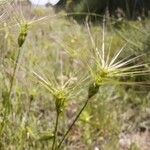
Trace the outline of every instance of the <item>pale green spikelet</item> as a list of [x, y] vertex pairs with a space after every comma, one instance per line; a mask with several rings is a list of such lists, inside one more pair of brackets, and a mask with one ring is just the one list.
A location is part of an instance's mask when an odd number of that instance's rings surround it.
[[58, 113], [61, 113], [62, 112], [65, 105], [65, 103], [67, 100], [67, 95], [64, 90], [58, 90], [60, 91], [56, 92], [55, 97], [55, 105]]
[[26, 23], [24, 24], [22, 24], [20, 28], [20, 32], [18, 38], [18, 46], [21, 47], [22, 47], [26, 39], [28, 31], [28, 24]]
[[88, 99], [89, 99], [98, 93], [99, 89], [100, 86], [97, 84], [93, 83], [89, 85], [88, 94]]

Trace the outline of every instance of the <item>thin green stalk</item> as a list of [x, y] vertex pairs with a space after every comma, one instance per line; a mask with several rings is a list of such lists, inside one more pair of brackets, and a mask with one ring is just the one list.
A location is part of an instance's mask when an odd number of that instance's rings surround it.
[[79, 118], [82, 113], [85, 109], [89, 101], [92, 97], [98, 93], [99, 89], [100, 86], [95, 83], [93, 83], [89, 85], [88, 94], [88, 96], [83, 106], [80, 111], [79, 111], [77, 115], [72, 123], [69, 128], [64, 135], [62, 139], [58, 145], [57, 149], [58, 147], [58, 150], [61, 146], [61, 145], [64, 141], [67, 136], [71, 130], [72, 128], [75, 124]]
[[21, 27], [20, 32], [18, 38], [18, 45], [19, 47], [17, 57], [15, 61], [15, 65], [13, 71], [12, 77], [10, 81], [10, 88], [8, 94], [8, 96], [6, 100], [7, 100], [6, 103], [7, 104], [4, 112], [3, 120], [1, 124], [0, 135], [0, 137], [4, 129], [7, 115], [8, 114], [10, 113], [11, 102], [10, 97], [11, 99], [11, 95], [13, 88], [14, 81], [15, 79], [16, 73], [18, 66], [20, 56], [21, 52], [21, 49], [26, 39], [28, 31], [28, 24], [26, 23], [27, 24], [23, 24]]
[[69, 128], [64, 135], [57, 148], [59, 149], [61, 147], [61, 143], [62, 144], [69, 133], [74, 125], [75, 125], [76, 122], [79, 118], [82, 113], [86, 107], [90, 99], [91, 98], [87, 98], [87, 99], [84, 104], [82, 108], [81, 109], [72, 123]]
[[59, 111], [55, 111], [57, 112], [56, 116], [56, 120], [54, 132], [53, 144], [52, 145], [52, 150], [56, 150], [57, 148], [57, 134], [58, 128], [59, 116], [60, 112]]
[[27, 135], [28, 129], [27, 129], [29, 118], [30, 108], [31, 110], [32, 99], [30, 99], [28, 107], [28, 111], [27, 109], [25, 116], [26, 120], [23, 127], [22, 126], [21, 134], [19, 135], [21, 135], [19, 139], [20, 139], [19, 143], [19, 147], [18, 150], [22, 150], [25, 148], [23, 148], [25, 143], [27, 140]]
[[10, 83], [10, 89], [8, 95], [8, 102], [10, 102], [11, 92], [12, 94], [13, 85], [16, 74], [16, 73], [18, 66], [20, 56], [21, 52], [21, 51], [20, 47], [18, 53], [16, 60], [14, 68], [12, 77]]
[[20, 56], [21, 50], [20, 48], [22, 47], [19, 48], [19, 49], [15, 63], [15, 65], [13, 71], [12, 77], [10, 81], [10, 88], [8, 94], [8, 98], [5, 100], [7, 100], [6, 105], [7, 103], [4, 113], [3, 120], [1, 124], [0, 135], [1, 136], [3, 130], [5, 125], [7, 113], [8, 114], [10, 111], [11, 104], [10, 99], [13, 87], [15, 77], [18, 66]]

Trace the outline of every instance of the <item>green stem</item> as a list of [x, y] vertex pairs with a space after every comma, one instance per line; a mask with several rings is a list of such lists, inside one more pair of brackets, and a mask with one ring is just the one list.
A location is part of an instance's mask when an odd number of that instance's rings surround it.
[[23, 148], [26, 141], [30, 142], [27, 137], [27, 135], [28, 129], [27, 129], [29, 118], [30, 109], [31, 109], [32, 100], [30, 99], [28, 107], [28, 111], [27, 109], [25, 116], [27, 119], [22, 130], [21, 129], [21, 134], [19, 135], [21, 135], [19, 139], [20, 139], [19, 147], [18, 150], [22, 150], [25, 148]]
[[21, 52], [21, 51], [20, 47], [19, 50], [16, 60], [14, 68], [13, 73], [10, 84], [10, 89], [8, 95], [8, 100], [10, 103], [11, 92], [12, 94], [13, 85], [16, 74], [16, 73], [18, 66], [20, 56]]
[[7, 104], [5, 108], [3, 119], [2, 124], [1, 122], [0, 136], [1, 136], [3, 129], [4, 128], [6, 119], [7, 113], [9, 113], [9, 108], [10, 110], [11, 104], [10, 99], [13, 87], [13, 85], [16, 73], [18, 66], [20, 55], [21, 51], [20, 47], [21, 48], [20, 46], [19, 50], [15, 63], [15, 65], [13, 71], [12, 77], [10, 81], [10, 88], [8, 94], [8, 98], [5, 100], [7, 100], [6, 104]]
[[53, 144], [52, 145], [52, 150], [56, 150], [57, 146], [57, 135], [58, 127], [59, 117], [59, 113], [60, 115], [59, 111], [57, 111], [56, 118], [56, 120], [54, 132]]
[[79, 118], [82, 113], [86, 107], [90, 99], [91, 98], [87, 98], [87, 99], [84, 104], [82, 108], [81, 109], [72, 123], [69, 128], [64, 135], [57, 148], [59, 149], [61, 147], [61, 143], [62, 144], [69, 133], [74, 125], [75, 125], [76, 122]]

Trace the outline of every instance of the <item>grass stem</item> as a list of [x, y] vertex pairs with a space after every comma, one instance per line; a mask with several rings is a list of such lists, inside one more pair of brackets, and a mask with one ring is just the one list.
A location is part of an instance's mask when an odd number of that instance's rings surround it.
[[79, 118], [82, 113], [86, 107], [90, 99], [91, 98], [87, 98], [87, 99], [84, 104], [83, 106], [77, 115], [72, 123], [69, 128], [64, 135], [57, 148], [59, 149], [67, 136], [75, 124], [76, 122]]
[[11, 113], [10, 112], [11, 106], [11, 100], [10, 102], [11, 95], [13, 88], [14, 81], [15, 79], [16, 73], [18, 66], [20, 55], [21, 53], [21, 49], [19, 48], [17, 56], [15, 63], [14, 70], [13, 68], [13, 72], [10, 82], [10, 88], [8, 94], [8, 96], [6, 100], [6, 102], [7, 100], [5, 109], [4, 113], [3, 120], [1, 124], [0, 135], [1, 136], [4, 129], [5, 124], [7, 116], [7, 114]]
[[54, 132], [53, 144], [52, 145], [52, 150], [56, 150], [57, 148], [57, 134], [58, 128], [59, 116], [60, 112], [59, 111], [55, 111], [57, 112], [56, 116], [56, 120]]

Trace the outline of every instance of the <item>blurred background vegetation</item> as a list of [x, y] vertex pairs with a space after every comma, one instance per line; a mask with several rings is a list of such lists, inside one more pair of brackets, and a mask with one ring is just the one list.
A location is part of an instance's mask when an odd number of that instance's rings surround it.
[[56, 6], [63, 6], [67, 11], [74, 12], [84, 12], [100, 14], [105, 14], [106, 10], [108, 9], [110, 13], [111, 16], [114, 16], [116, 12], [117, 8], [123, 9], [122, 10], [125, 14], [128, 19], [136, 19], [136, 17], [144, 15], [142, 16], [148, 16], [148, 14], [150, 9], [150, 5], [149, 0], [93, 0], [95, 1], [87, 0], [60, 0]]

